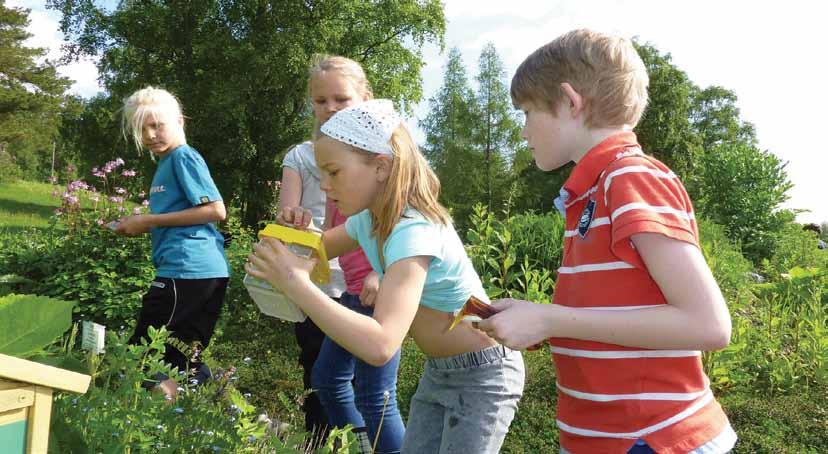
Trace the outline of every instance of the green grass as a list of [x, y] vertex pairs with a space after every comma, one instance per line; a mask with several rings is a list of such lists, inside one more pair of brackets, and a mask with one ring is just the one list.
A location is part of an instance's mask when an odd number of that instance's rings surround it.
[[0, 183], [0, 228], [19, 231], [32, 227], [43, 227], [47, 226], [55, 208], [60, 207], [60, 200], [51, 195], [54, 186], [44, 183], [21, 181]]

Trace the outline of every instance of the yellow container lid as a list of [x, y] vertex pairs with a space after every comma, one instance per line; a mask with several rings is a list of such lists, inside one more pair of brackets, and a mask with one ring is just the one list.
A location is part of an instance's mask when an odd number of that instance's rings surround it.
[[316, 264], [310, 275], [311, 280], [317, 284], [325, 284], [329, 282], [330, 278], [330, 270], [327, 255], [322, 242], [321, 233], [316, 231], [305, 230], [301, 230], [277, 224], [267, 224], [264, 229], [258, 232], [258, 238], [267, 237], [275, 238], [286, 244], [293, 244], [306, 247], [313, 250], [313, 256], [318, 259]]

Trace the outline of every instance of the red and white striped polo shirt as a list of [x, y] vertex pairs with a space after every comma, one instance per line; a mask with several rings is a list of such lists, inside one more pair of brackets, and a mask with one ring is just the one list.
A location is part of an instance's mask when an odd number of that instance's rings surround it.
[[[677, 176], [659, 161], [642, 153], [632, 131], [611, 136], [590, 150], [578, 163], [564, 186], [570, 196], [566, 204], [566, 227], [563, 262], [559, 269], [553, 303], [565, 306], [605, 311], [629, 310], [668, 304], [630, 241], [631, 234], [653, 232], [698, 246], [698, 233], [691, 201]], [[651, 350], [565, 338], [550, 338], [557, 371], [558, 401], [558, 425], [561, 430], [561, 447], [571, 453], [625, 453], [636, 439], [643, 438], [657, 453], [686, 453], [698, 448], [730, 428], [725, 415], [709, 389], [709, 382], [703, 370], [699, 351]]]

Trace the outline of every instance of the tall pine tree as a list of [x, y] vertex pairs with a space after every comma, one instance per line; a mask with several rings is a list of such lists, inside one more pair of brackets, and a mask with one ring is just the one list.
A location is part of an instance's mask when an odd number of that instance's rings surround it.
[[483, 197], [482, 201], [490, 210], [502, 207], [507, 198], [511, 180], [508, 175], [509, 166], [516, 150], [521, 145], [520, 128], [515, 118], [516, 113], [512, 107], [509, 91], [505, 82], [506, 73], [501, 59], [493, 43], [488, 43], [482, 51], [479, 59], [477, 100], [480, 122], [476, 130], [475, 141], [481, 154], [484, 166]]
[[0, 179], [5, 174], [20, 172], [29, 177], [41, 177], [48, 174], [50, 167], [47, 163], [51, 156], [59, 125], [64, 93], [70, 84], [68, 79], [58, 76], [55, 65], [49, 61], [41, 61], [47, 52], [43, 49], [27, 47], [24, 43], [31, 35], [25, 30], [29, 23], [27, 9], [6, 7], [5, 0], [0, 0], [0, 88], [0, 163], [6, 170], [0, 169]]
[[441, 181], [441, 201], [451, 209], [455, 222], [462, 226], [468, 216], [475, 201], [479, 200], [479, 181], [483, 175], [480, 157], [475, 142], [475, 130], [478, 126], [479, 116], [474, 94], [470, 86], [460, 50], [452, 47], [449, 52], [442, 85], [438, 91], [429, 101], [429, 113], [419, 124], [425, 133], [426, 143], [423, 150]]

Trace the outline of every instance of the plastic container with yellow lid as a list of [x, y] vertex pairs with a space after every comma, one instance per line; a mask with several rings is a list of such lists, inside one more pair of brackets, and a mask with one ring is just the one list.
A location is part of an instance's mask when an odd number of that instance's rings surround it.
[[[327, 257], [321, 237], [321, 231], [300, 230], [285, 226], [273, 224], [269, 224], [258, 233], [259, 238], [270, 237], [281, 240], [295, 255], [306, 258], [318, 258], [317, 262], [309, 277], [315, 284], [326, 284], [330, 279], [330, 271]], [[246, 274], [243, 281], [251, 297], [257, 305], [262, 313], [288, 321], [297, 322], [304, 321], [307, 317], [305, 313], [283, 293], [266, 282]]]

